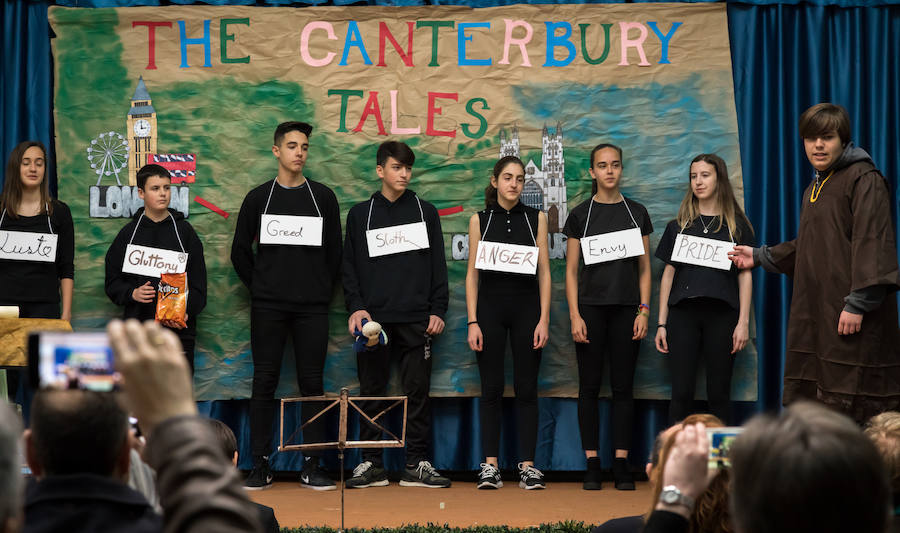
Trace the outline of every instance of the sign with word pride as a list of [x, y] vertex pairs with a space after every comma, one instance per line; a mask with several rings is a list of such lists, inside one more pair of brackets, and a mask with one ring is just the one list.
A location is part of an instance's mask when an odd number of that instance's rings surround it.
[[731, 270], [732, 262], [726, 254], [736, 246], [734, 242], [711, 239], [688, 235], [681, 233], [676, 238], [671, 258], [672, 261], [725, 270]]

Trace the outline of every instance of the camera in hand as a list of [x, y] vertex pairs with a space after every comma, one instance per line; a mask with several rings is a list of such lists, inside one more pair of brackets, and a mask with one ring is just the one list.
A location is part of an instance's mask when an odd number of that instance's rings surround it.
[[32, 387], [43, 389], [80, 389], [104, 392], [114, 390], [117, 386], [113, 362], [113, 354], [105, 332], [32, 332], [28, 339], [28, 362]]

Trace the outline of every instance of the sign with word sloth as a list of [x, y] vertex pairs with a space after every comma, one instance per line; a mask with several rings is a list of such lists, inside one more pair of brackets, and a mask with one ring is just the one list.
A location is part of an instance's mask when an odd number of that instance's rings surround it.
[[366, 232], [368, 251], [370, 257], [377, 257], [429, 248], [429, 241], [425, 222], [413, 223], [368, 230]]
[[585, 265], [590, 265], [598, 263], [643, 255], [645, 251], [642, 236], [639, 228], [631, 228], [631, 229], [595, 235], [582, 238], [580, 244]]
[[681, 233], [676, 238], [671, 258], [672, 261], [725, 270], [731, 270], [732, 262], [726, 254], [736, 246], [734, 242], [718, 240], [688, 235]]
[[487, 241], [478, 241], [477, 253], [475, 265], [476, 269], [515, 273], [528, 274], [532, 275], [536, 273], [539, 252], [538, 247]]
[[123, 272], [139, 275], [159, 278], [162, 273], [185, 273], [189, 254], [179, 251], [129, 244], [126, 248], [126, 252], [122, 268]]
[[0, 231], [0, 259], [45, 262], [55, 262], [58, 236], [53, 234], [13, 231]]
[[323, 217], [282, 215], [262, 214], [259, 240], [260, 244], [277, 244], [307, 246], [322, 246]]

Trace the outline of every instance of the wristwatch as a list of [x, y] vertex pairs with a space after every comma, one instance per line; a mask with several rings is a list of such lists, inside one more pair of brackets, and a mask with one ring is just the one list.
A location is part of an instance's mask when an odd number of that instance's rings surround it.
[[694, 499], [684, 494], [674, 485], [668, 485], [663, 487], [659, 497], [659, 502], [670, 505], [681, 505], [686, 507], [690, 510], [693, 510], [695, 503]]

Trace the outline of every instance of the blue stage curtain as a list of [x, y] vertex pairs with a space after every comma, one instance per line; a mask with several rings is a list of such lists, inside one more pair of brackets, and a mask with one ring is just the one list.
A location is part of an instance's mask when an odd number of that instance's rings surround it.
[[[852, 140], [871, 154], [877, 166], [890, 181], [894, 202], [894, 224], [897, 228], [898, 178], [900, 171], [900, 60], [900, 6], [846, 8], [802, 5], [765, 5], [729, 4], [728, 9], [736, 104], [740, 138], [746, 210], [761, 244], [776, 244], [796, 237], [802, 194], [812, 178], [812, 170], [806, 158], [796, 124], [801, 113], [813, 104], [830, 101], [845, 106], [852, 120]], [[760, 359], [760, 407], [773, 410], [781, 404], [783, 361], [791, 288], [788, 277], [758, 271], [754, 275], [754, 296]]]
[[[47, 175], [50, 181], [52, 195], [56, 196], [56, 182], [52, 119], [53, 91], [51, 65], [50, 29], [47, 17], [48, 1], [7, 0], [2, 4], [2, 53], [0, 57], [0, 143], [4, 168], [10, 152], [18, 143], [27, 140], [39, 140], [49, 149]], [[0, 179], [0, 189], [4, 180]]]

